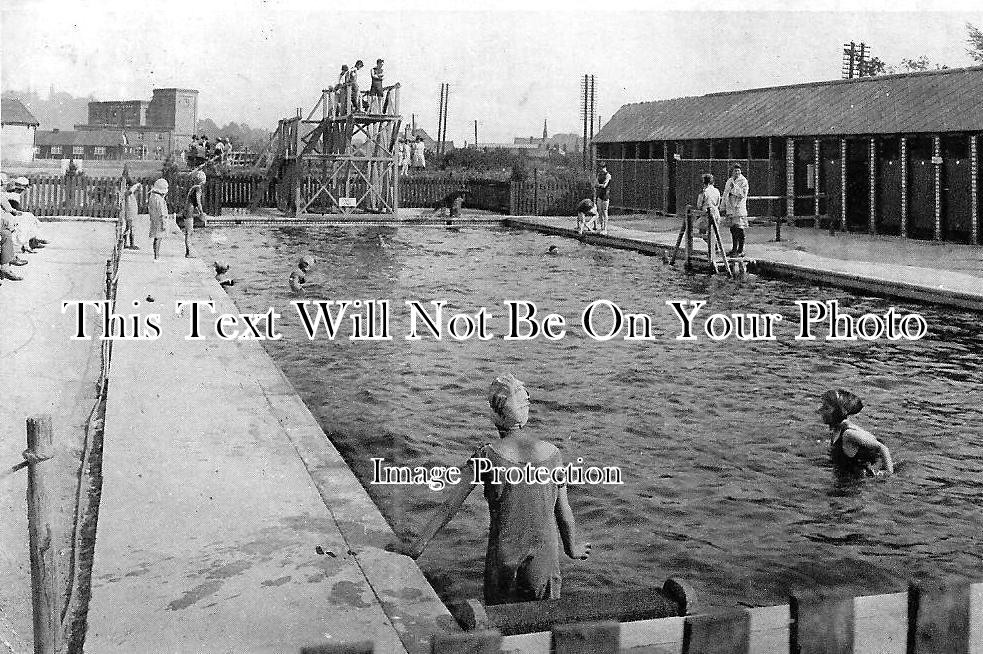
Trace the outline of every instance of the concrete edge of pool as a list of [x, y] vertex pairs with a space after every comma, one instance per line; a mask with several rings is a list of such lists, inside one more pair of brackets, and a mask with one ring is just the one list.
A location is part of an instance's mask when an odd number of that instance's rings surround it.
[[120, 268], [117, 313], [159, 311], [161, 335], [158, 339], [114, 342], [104, 440], [102, 498], [93, 568], [86, 650], [91, 652], [184, 651], [192, 644], [197, 651], [299, 651], [302, 646], [373, 639], [379, 652], [428, 652], [431, 634], [459, 628], [413, 560], [380, 549], [394, 537], [386, 521], [285, 377], [258, 341], [186, 340], [190, 318], [175, 313], [176, 300], [213, 300], [218, 313], [240, 313], [201, 260], [168, 255], [155, 265], [147, 249], [124, 253]]

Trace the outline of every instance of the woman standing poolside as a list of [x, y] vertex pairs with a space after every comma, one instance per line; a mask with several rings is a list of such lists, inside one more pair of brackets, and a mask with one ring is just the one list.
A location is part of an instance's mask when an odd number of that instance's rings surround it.
[[[559, 562], [559, 545], [561, 541], [566, 555], [574, 559], [585, 559], [590, 555], [590, 543], [576, 543], [575, 520], [567, 499], [566, 483], [495, 483], [490, 472], [481, 476], [485, 498], [489, 505], [490, 523], [484, 578], [484, 596], [486, 604], [552, 599], [560, 597], [561, 577]], [[453, 487], [452, 494], [440, 507], [414, 542], [393, 544], [389, 549], [417, 558], [442, 527], [456, 514], [471, 491], [476, 459], [488, 459], [492, 466], [521, 467], [527, 464], [553, 469], [563, 464], [557, 447], [522, 431], [529, 417], [529, 394], [519, 380], [510, 374], [494, 379], [489, 390], [489, 403], [492, 409], [492, 419], [498, 429], [500, 440], [480, 447], [462, 468], [462, 481]]]
[[817, 411], [826, 425], [830, 426], [830, 450], [834, 464], [842, 471], [865, 475], [876, 476], [891, 475], [894, 470], [894, 464], [889, 449], [869, 432], [850, 422], [847, 417], [859, 413], [863, 407], [863, 402], [858, 396], [844, 389], [826, 391], [821, 398], [821, 403]]

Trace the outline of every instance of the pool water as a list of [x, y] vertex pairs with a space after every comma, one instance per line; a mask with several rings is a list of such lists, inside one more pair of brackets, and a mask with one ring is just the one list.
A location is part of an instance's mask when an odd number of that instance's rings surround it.
[[[689, 579], [705, 601], [719, 606], [783, 603], [790, 589], [833, 584], [856, 594], [900, 591], [911, 578], [947, 573], [983, 580], [983, 551], [980, 547], [983, 450], [980, 437], [983, 340], [975, 313], [852, 295], [836, 289], [753, 277], [739, 282], [667, 268], [658, 258], [507, 228], [279, 227], [228, 227], [203, 236], [203, 257], [228, 260], [238, 284], [228, 290], [243, 313], [278, 308], [283, 339], [265, 345], [398, 533], [418, 531], [443, 496], [423, 486], [373, 486], [371, 456], [406, 466], [461, 465], [477, 446], [498, 437], [488, 417], [487, 386], [496, 375], [509, 370], [526, 383], [533, 398], [528, 429], [559, 446], [566, 462], [582, 457], [587, 464], [621, 467], [623, 486], [572, 486], [570, 495], [580, 537], [594, 545], [588, 562], [562, 561], [565, 592], [658, 585], [669, 575]], [[820, 393], [835, 386], [853, 389], [867, 404], [856, 421], [883, 440], [902, 464], [898, 475], [885, 481], [843, 479], [830, 467], [827, 430], [815, 413]], [[315, 254], [319, 266], [308, 278], [306, 299], [389, 299], [392, 341], [308, 340], [290, 302], [299, 298], [288, 289], [287, 277], [301, 253]], [[480, 597], [488, 512], [479, 488], [419, 560], [420, 566], [446, 601]], [[840, 300], [841, 310], [853, 314], [915, 311], [925, 316], [930, 334], [920, 341], [796, 341], [797, 300]], [[671, 299], [706, 299], [705, 312], [781, 313], [775, 341], [676, 341], [681, 324], [664, 302]], [[473, 312], [487, 306], [494, 339], [406, 341], [407, 300], [446, 300], [445, 312]], [[599, 298], [653, 318], [653, 341], [592, 340], [578, 326], [581, 310]], [[567, 318], [569, 332], [559, 340], [505, 341], [504, 300], [527, 300]]]

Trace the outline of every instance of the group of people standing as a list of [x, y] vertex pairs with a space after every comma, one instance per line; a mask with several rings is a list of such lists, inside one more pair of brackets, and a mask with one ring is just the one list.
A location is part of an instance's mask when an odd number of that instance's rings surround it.
[[213, 144], [206, 135], [194, 135], [185, 153], [186, 160], [189, 168], [195, 168], [204, 164], [209, 161], [223, 164], [232, 150], [231, 143], [227, 137], [218, 137]]
[[[704, 214], [696, 221], [702, 235], [706, 235], [711, 220], [718, 225], [722, 222], [729, 227], [732, 240], [732, 247], [727, 256], [744, 257], [745, 231], [749, 225], [748, 218], [747, 202], [749, 194], [749, 184], [739, 165], [733, 165], [722, 195], [714, 185], [714, 176], [708, 173], [702, 175], [703, 189], [697, 199], [697, 208]], [[585, 227], [607, 235], [608, 212], [610, 200], [609, 193], [611, 182], [611, 175], [608, 171], [605, 163], [600, 163], [594, 187], [594, 199], [588, 198], [581, 201], [576, 208], [578, 234], [583, 234]]]
[[[198, 170], [191, 173], [191, 185], [183, 201], [182, 212], [175, 214], [176, 223], [184, 235], [185, 257], [192, 257], [191, 244], [196, 220], [202, 220], [207, 217], [203, 208], [202, 198], [207, 177], [203, 171]], [[153, 183], [148, 200], [149, 224], [150, 222], [149, 237], [152, 241], [154, 261], [159, 261], [161, 245], [169, 230], [165, 221], [171, 216], [166, 199], [170, 189], [168, 181], [162, 177]], [[134, 250], [140, 249], [136, 244], [134, 222], [138, 214], [138, 193], [142, 184], [126, 180], [125, 185], [123, 206], [124, 228], [124, 248]]]
[[411, 167], [416, 171], [426, 170], [425, 143], [422, 136], [418, 135], [412, 141], [408, 136], [399, 139], [398, 160], [399, 169], [401, 175], [407, 175]]
[[586, 227], [603, 234], [607, 234], [608, 211], [610, 202], [609, 195], [611, 176], [607, 170], [606, 164], [602, 162], [599, 166], [596, 184], [594, 184], [594, 199], [586, 198], [577, 205], [577, 224], [578, 234], [582, 235]]
[[705, 239], [711, 221], [715, 224], [723, 224], [729, 227], [733, 245], [727, 256], [744, 257], [745, 231], [749, 227], [748, 218], [747, 203], [749, 192], [749, 184], [739, 165], [734, 165], [731, 170], [731, 175], [725, 184], [723, 196], [714, 185], [714, 178], [712, 174], [706, 173], [702, 175], [703, 189], [697, 199], [697, 208], [705, 213], [696, 223]]
[[356, 112], [369, 112], [384, 113], [385, 109], [383, 105], [385, 94], [383, 87], [384, 73], [384, 59], [380, 58], [376, 60], [376, 65], [370, 72], [370, 89], [362, 95], [359, 85], [358, 74], [365, 64], [360, 58], [352, 66], [342, 65], [340, 71], [337, 85], [331, 87], [327, 90], [334, 94], [334, 104], [333, 108], [334, 115], [339, 116], [346, 114], [348, 108]]

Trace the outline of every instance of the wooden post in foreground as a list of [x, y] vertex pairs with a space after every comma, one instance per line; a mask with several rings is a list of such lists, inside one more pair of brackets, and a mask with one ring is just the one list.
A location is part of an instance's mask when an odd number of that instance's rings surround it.
[[23, 454], [28, 463], [28, 484], [27, 489], [28, 523], [32, 589], [34, 648], [35, 654], [52, 654], [56, 652], [59, 628], [57, 603], [55, 558], [51, 523], [52, 507], [46, 481], [46, 466], [44, 462], [53, 457], [53, 434], [50, 414], [31, 417], [27, 421], [27, 449]]

